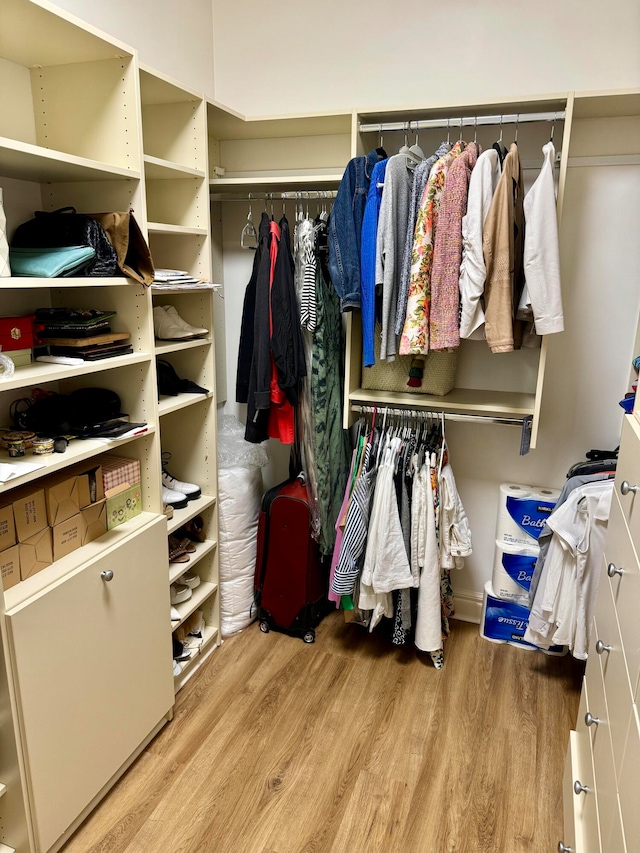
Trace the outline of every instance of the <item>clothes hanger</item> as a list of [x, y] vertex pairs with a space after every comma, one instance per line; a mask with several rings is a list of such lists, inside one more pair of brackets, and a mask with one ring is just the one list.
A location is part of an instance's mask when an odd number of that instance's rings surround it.
[[519, 114], [516, 114], [515, 132], [514, 139], [514, 144], [516, 144], [517, 146], [518, 140], [518, 132]]
[[398, 153], [401, 154], [408, 154], [410, 149], [407, 143], [407, 124], [405, 123], [403, 124], [404, 138], [404, 142], [400, 149]]
[[503, 145], [503, 117], [501, 114], [500, 119], [500, 135], [498, 140], [494, 143], [492, 147], [497, 151], [499, 158], [501, 168], [507, 152]]
[[258, 246], [258, 237], [252, 218], [251, 192], [249, 194], [249, 203], [247, 221], [242, 229], [240, 245], [242, 249], [251, 250], [257, 250]]
[[[415, 142], [409, 149], [407, 153], [407, 168], [412, 171], [414, 171], [417, 165], [425, 159], [425, 156], [423, 151], [419, 145], [418, 134], [418, 130], [416, 126], [416, 135]], [[409, 131], [411, 128], [411, 122], [409, 122]]]

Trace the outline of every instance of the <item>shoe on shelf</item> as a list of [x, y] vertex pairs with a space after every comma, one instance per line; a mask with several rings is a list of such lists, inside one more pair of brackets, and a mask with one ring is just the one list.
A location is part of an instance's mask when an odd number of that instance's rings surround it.
[[182, 603], [188, 600], [192, 597], [192, 589], [185, 584], [177, 583], [170, 586], [170, 601], [171, 605], [174, 605]]
[[200, 577], [196, 574], [192, 572], [188, 572], [181, 576], [179, 580], [180, 583], [185, 585], [193, 590], [200, 585], [201, 581]]
[[172, 606], [171, 605], [170, 612], [170, 619], [172, 622], [175, 621], [179, 621], [181, 617], [180, 616], [179, 612]]
[[182, 493], [165, 487], [163, 483], [162, 490], [162, 498], [163, 504], [168, 504], [172, 509], [178, 509], [185, 508], [188, 504], [188, 498]]
[[175, 660], [173, 660], [173, 674], [174, 678], [180, 675], [182, 671], [182, 667], [180, 663], [179, 663]]
[[191, 656], [191, 651], [185, 648], [184, 644], [173, 636], [172, 640], [173, 646], [173, 657], [174, 661], [181, 661], [188, 660]]
[[174, 536], [168, 536], [169, 562], [172, 563], [185, 563], [190, 561], [190, 557], [185, 548], [182, 547], [180, 541]]
[[167, 518], [168, 520], [173, 518], [173, 513], [174, 509], [173, 506], [163, 502], [163, 513]]
[[204, 542], [206, 539], [206, 535], [204, 531], [204, 522], [202, 516], [196, 515], [177, 531], [177, 536], [181, 538], [186, 537], [195, 542]]
[[155, 337], [160, 340], [177, 341], [193, 339], [194, 335], [188, 332], [182, 327], [177, 325], [172, 317], [168, 315], [163, 306], [156, 306], [153, 310], [154, 332]]
[[175, 536], [179, 547], [183, 550], [188, 554], [192, 554], [196, 553], [196, 548], [192, 541], [186, 536], [182, 537], [178, 536]]
[[162, 486], [165, 488], [183, 495], [189, 500], [198, 499], [201, 495], [201, 488], [196, 484], [179, 480], [171, 475], [167, 469], [167, 465], [171, 458], [171, 453], [167, 451], [161, 453], [162, 467]]
[[185, 333], [189, 333], [193, 337], [205, 336], [209, 334], [209, 329], [193, 326], [185, 321], [179, 314], [175, 306], [171, 305], [163, 306], [164, 307], [166, 314], [177, 327], [183, 329]]

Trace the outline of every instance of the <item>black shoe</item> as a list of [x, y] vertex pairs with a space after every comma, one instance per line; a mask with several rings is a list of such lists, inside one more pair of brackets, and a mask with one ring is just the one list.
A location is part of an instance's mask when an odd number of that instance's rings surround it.
[[173, 660], [177, 661], [181, 661], [188, 660], [191, 656], [191, 651], [190, 651], [184, 647], [183, 643], [178, 640], [174, 637], [172, 637], [173, 645]]

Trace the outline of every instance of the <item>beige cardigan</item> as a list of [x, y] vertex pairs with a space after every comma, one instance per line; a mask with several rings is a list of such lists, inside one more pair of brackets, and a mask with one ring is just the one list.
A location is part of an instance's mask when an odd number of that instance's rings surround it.
[[523, 270], [524, 220], [522, 173], [517, 145], [513, 143], [504, 160], [502, 174], [495, 191], [483, 229], [483, 252], [486, 269], [485, 296], [485, 335], [492, 353], [509, 352], [520, 348], [522, 340], [522, 323], [514, 319], [524, 285]]

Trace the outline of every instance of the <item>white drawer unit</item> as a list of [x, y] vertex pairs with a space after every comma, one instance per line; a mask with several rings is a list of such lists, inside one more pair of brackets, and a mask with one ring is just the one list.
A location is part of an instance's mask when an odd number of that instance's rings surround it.
[[[576, 732], [571, 732], [572, 744], [577, 743], [581, 775], [588, 779], [581, 732], [584, 727], [589, 730], [597, 824], [597, 837], [586, 799], [580, 810], [570, 810], [566, 802], [572, 793], [567, 775], [565, 779], [565, 834], [575, 842], [561, 842], [578, 853], [595, 849], [603, 853], [631, 853], [640, 850], [640, 727], [637, 704], [640, 663], [640, 569], [638, 561], [640, 541], [640, 423], [632, 416], [625, 416], [609, 524], [598, 590], [593, 629]], [[567, 821], [572, 814], [575, 825], [572, 836]]]

